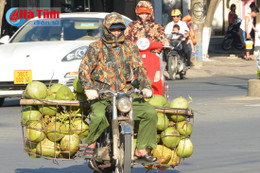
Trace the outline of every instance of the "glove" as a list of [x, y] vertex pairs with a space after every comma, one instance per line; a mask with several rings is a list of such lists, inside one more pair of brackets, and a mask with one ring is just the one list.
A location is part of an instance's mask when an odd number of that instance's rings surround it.
[[145, 87], [142, 91], [145, 98], [149, 98], [152, 97], [152, 93], [153, 95], [152, 90], [146, 88]]
[[98, 98], [98, 94], [96, 90], [85, 90], [85, 94], [89, 100], [93, 100]]

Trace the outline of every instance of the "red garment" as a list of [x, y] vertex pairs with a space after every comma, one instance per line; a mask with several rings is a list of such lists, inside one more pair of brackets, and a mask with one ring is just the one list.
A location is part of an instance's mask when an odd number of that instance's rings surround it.
[[230, 11], [228, 17], [228, 21], [229, 25], [233, 24], [234, 23], [236, 18], [237, 18], [237, 15], [234, 13], [236, 12]]

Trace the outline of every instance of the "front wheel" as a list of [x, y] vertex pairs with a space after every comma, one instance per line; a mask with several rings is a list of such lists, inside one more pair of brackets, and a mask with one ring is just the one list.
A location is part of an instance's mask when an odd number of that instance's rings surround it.
[[176, 79], [177, 69], [178, 63], [178, 59], [176, 55], [172, 56], [169, 56], [168, 59], [167, 65], [169, 76], [169, 77], [171, 80], [175, 80]]
[[117, 161], [116, 166], [115, 173], [131, 173], [131, 153], [132, 145], [131, 138], [131, 134], [121, 134], [120, 137], [120, 142], [119, 155], [119, 159]]
[[225, 50], [230, 50], [232, 47], [233, 42], [233, 38], [227, 38], [229, 39], [224, 39], [224, 41], [222, 43], [222, 48]]
[[0, 98], [0, 107], [3, 105], [5, 98]]

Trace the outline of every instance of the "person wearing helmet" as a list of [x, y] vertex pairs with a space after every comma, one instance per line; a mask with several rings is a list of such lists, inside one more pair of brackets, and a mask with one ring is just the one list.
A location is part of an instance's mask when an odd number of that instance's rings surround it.
[[[137, 47], [132, 41], [125, 40], [124, 33], [126, 26], [123, 18], [120, 14], [113, 12], [106, 16], [103, 23], [103, 34], [100, 40], [94, 42], [89, 45], [86, 55], [80, 63], [79, 72], [79, 79], [84, 89], [86, 95], [91, 105], [92, 112], [90, 116], [89, 133], [84, 142], [87, 146], [85, 150], [85, 159], [91, 159], [94, 157], [96, 145], [96, 141], [103, 132], [109, 125], [105, 113], [106, 107], [111, 104], [111, 99], [99, 99], [98, 92], [100, 90], [123, 91], [127, 92], [132, 89], [131, 78], [134, 74], [139, 84], [139, 89], [143, 91], [143, 96], [147, 98], [152, 96], [151, 84], [150, 84], [147, 76], [147, 72], [144, 66]], [[157, 113], [153, 106], [147, 102], [142, 98], [136, 97], [133, 101], [133, 108], [134, 120], [139, 122], [139, 127], [135, 154], [138, 158], [151, 163], [158, 162], [158, 159], [150, 155], [146, 150], [146, 148], [156, 148], [157, 122]]]
[[139, 1], [136, 7], [135, 11], [138, 19], [130, 23], [127, 27], [125, 31], [125, 38], [135, 43], [141, 38], [147, 38], [152, 41], [157, 42], [162, 42], [164, 46], [168, 46], [169, 44], [168, 40], [166, 39], [166, 35], [165, 35], [163, 26], [162, 26], [154, 21], [154, 16], [153, 7], [151, 3], [147, 1]]
[[[178, 9], [173, 9], [171, 13], [171, 15], [173, 19], [173, 21], [172, 21], [166, 25], [165, 30], [165, 34], [168, 35], [172, 34], [173, 26], [176, 24], [180, 26], [180, 30], [179, 33], [184, 35], [185, 39], [186, 38], [190, 35], [189, 34], [190, 31], [186, 22], [181, 21], [181, 11]], [[192, 64], [190, 60], [191, 53], [189, 49], [186, 41], [185, 40], [182, 44], [183, 50], [187, 61], [187, 66], [192, 66]]]

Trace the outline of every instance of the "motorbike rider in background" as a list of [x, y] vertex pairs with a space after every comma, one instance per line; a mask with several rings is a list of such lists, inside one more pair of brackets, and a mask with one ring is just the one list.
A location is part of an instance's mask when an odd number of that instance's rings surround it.
[[159, 42], [163, 43], [164, 46], [169, 46], [169, 43], [164, 32], [164, 28], [160, 24], [155, 22], [154, 19], [154, 14], [153, 7], [151, 3], [147, 1], [139, 1], [136, 7], [135, 11], [138, 19], [134, 21], [131, 22], [127, 27], [125, 31], [125, 39], [131, 41], [135, 43], [141, 38], [146, 38], [150, 40], [155, 42]]
[[[87, 146], [85, 152], [85, 159], [91, 159], [94, 157], [96, 145], [96, 141], [103, 132], [109, 125], [108, 121], [105, 115], [106, 107], [111, 104], [112, 100], [110, 99], [99, 99], [98, 90], [106, 90], [126, 92], [132, 89], [131, 81], [132, 71], [140, 85], [139, 89], [143, 91], [144, 97], [151, 97], [152, 95], [151, 85], [148, 80], [146, 68], [145, 69], [137, 47], [133, 42], [124, 39], [124, 30], [126, 27], [125, 23], [121, 15], [117, 13], [110, 13], [105, 18], [103, 24], [103, 35], [100, 40], [94, 42], [89, 45], [86, 55], [81, 62], [79, 69], [79, 79], [85, 91], [86, 96], [90, 102], [92, 112], [90, 116], [89, 133], [84, 142]], [[156, 128], [157, 126], [157, 113], [153, 106], [147, 102], [142, 98], [136, 97], [133, 101], [133, 108], [134, 120], [140, 122], [139, 127], [135, 153], [138, 158], [151, 163], [157, 162], [158, 159], [150, 155], [146, 150], [146, 148], [155, 148], [157, 144], [156, 140], [157, 132]]]
[[[176, 24], [178, 24], [180, 28], [180, 29], [179, 33], [183, 34], [185, 38], [188, 38], [189, 34], [189, 30], [190, 31], [186, 23], [182, 21], [181, 20], [181, 11], [178, 9], [173, 9], [171, 13], [172, 18], [173, 16], [173, 21], [169, 22], [166, 26], [165, 29], [165, 34], [168, 35], [172, 34], [173, 26]], [[191, 53], [188, 47], [187, 42], [188, 41], [183, 41], [182, 44], [183, 50], [187, 61], [187, 66], [191, 66], [194, 64], [192, 64], [190, 59], [191, 57]]]

